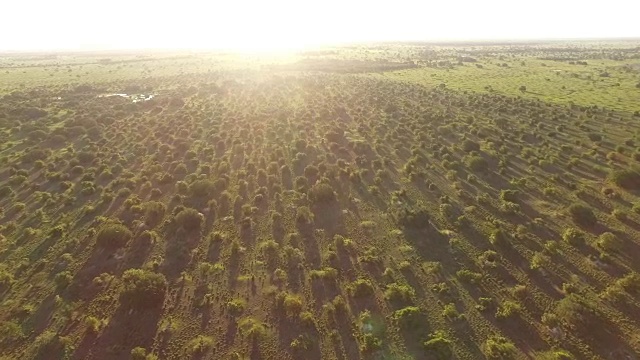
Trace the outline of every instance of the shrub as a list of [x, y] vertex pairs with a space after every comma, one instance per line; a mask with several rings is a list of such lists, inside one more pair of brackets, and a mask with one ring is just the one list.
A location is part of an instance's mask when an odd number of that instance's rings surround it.
[[444, 306], [442, 314], [445, 318], [452, 320], [457, 319], [461, 317], [461, 315], [458, 311], [454, 303], [449, 303]]
[[619, 251], [622, 244], [619, 238], [610, 232], [604, 232], [597, 238], [596, 244], [602, 251], [608, 252]]
[[486, 171], [488, 167], [488, 163], [483, 157], [479, 156], [471, 156], [466, 159], [466, 165], [474, 172], [479, 172]]
[[0, 324], [0, 344], [3, 348], [7, 348], [14, 342], [22, 340], [25, 336], [21, 326], [14, 322], [8, 321], [2, 321]]
[[568, 207], [568, 212], [572, 219], [575, 223], [584, 226], [592, 226], [597, 223], [597, 219], [594, 214], [591, 208], [587, 207], [588, 206], [582, 204], [574, 203]]
[[14, 278], [12, 274], [6, 270], [2, 269], [0, 269], [0, 292], [2, 292], [10, 288], [14, 282]]
[[120, 294], [120, 299], [121, 303], [139, 309], [160, 307], [163, 304], [168, 285], [166, 279], [162, 274], [156, 273], [141, 269], [129, 269], [122, 275], [123, 288]]
[[276, 301], [277, 305], [289, 316], [298, 316], [302, 310], [303, 306], [302, 298], [300, 295], [287, 292], [282, 292], [277, 295]]
[[240, 299], [234, 299], [228, 302], [227, 302], [226, 306], [228, 310], [231, 315], [236, 316], [241, 315], [244, 310], [246, 306], [246, 304], [244, 300]]
[[362, 337], [360, 347], [360, 351], [365, 354], [374, 352], [382, 348], [382, 341], [377, 337], [373, 334], [369, 333], [365, 333]]
[[188, 191], [191, 196], [195, 198], [201, 199], [208, 200], [212, 197], [214, 193], [216, 188], [216, 184], [212, 181], [207, 179], [202, 179], [204, 180], [199, 180], [195, 181], [188, 186]]
[[57, 289], [62, 290], [68, 287], [71, 282], [72, 282], [73, 278], [73, 277], [69, 271], [62, 271], [64, 272], [57, 273], [54, 278], [54, 281]]
[[515, 345], [502, 336], [494, 335], [486, 340], [484, 347], [485, 355], [490, 359], [499, 359], [510, 358], [514, 357], [516, 353], [516, 349]]
[[291, 349], [295, 351], [300, 352], [308, 350], [312, 347], [313, 343], [313, 341], [310, 336], [309, 336], [305, 334], [301, 334], [296, 337], [290, 344]]
[[165, 214], [166, 210], [166, 205], [160, 202], [156, 201], [150, 201], [143, 204], [142, 206], [144, 210], [145, 214], [145, 221], [148, 225], [153, 226], [161, 222]]
[[349, 285], [350, 292], [352, 296], [357, 298], [370, 296], [374, 294], [374, 289], [373, 285], [370, 280], [360, 278], [356, 280]]
[[301, 206], [297, 208], [296, 215], [296, 219], [297, 223], [302, 224], [311, 224], [313, 221], [314, 216], [309, 207], [305, 206]]
[[92, 334], [97, 334], [100, 330], [102, 323], [99, 319], [93, 316], [89, 316], [85, 318], [84, 323], [86, 324], [87, 328], [87, 332], [91, 333]]
[[267, 334], [267, 329], [265, 324], [253, 318], [248, 317], [243, 319], [238, 322], [238, 325], [240, 329], [242, 334], [246, 337], [251, 340], [256, 340], [265, 337]]
[[125, 246], [132, 236], [132, 232], [125, 226], [121, 224], [106, 224], [101, 228], [97, 234], [96, 239], [96, 244], [103, 248], [112, 249], [116, 249]]
[[186, 208], [178, 213], [175, 218], [176, 223], [184, 229], [190, 231], [199, 230], [204, 220], [204, 215], [194, 209], [190, 208]]
[[0, 187], [0, 199], [3, 199], [11, 197], [15, 194], [14, 193], [11, 187], [7, 185]]
[[508, 300], [500, 304], [496, 312], [495, 317], [498, 319], [503, 319], [511, 317], [517, 314], [521, 311], [521, 305], [516, 302]]
[[384, 293], [385, 299], [386, 299], [392, 302], [410, 302], [415, 296], [415, 291], [410, 285], [393, 283], [388, 285], [387, 284], [387, 288]]
[[616, 170], [612, 171], [609, 175], [609, 179], [613, 182], [618, 186], [625, 189], [630, 190], [636, 190], [640, 189], [640, 172], [634, 169], [626, 169], [624, 170]]
[[578, 328], [585, 329], [589, 329], [589, 326], [593, 325], [597, 322], [592, 321], [595, 319], [596, 309], [585, 301], [585, 299], [575, 294], [570, 294], [557, 303], [553, 313], [557, 316], [558, 320], [572, 325]]
[[463, 270], [458, 270], [456, 273], [457, 277], [461, 280], [465, 282], [474, 283], [476, 283], [481, 280], [482, 276], [482, 274], [466, 269], [461, 269]]
[[480, 149], [480, 145], [472, 140], [466, 139], [462, 142], [462, 150], [468, 153], [472, 151], [479, 151]]
[[309, 199], [314, 203], [328, 203], [332, 202], [336, 200], [336, 195], [332, 187], [325, 183], [320, 183], [313, 186], [309, 191]]
[[585, 240], [585, 234], [579, 230], [578, 230], [574, 228], [567, 228], [563, 233], [562, 237], [564, 241], [570, 244], [571, 245], [576, 246], [584, 244]]
[[396, 217], [399, 224], [404, 227], [408, 228], [421, 229], [425, 228], [429, 226], [430, 217], [426, 207], [419, 206], [414, 209], [403, 208], [399, 209], [396, 213]]
[[421, 328], [424, 324], [422, 323], [423, 319], [423, 315], [421, 310], [415, 306], [410, 306], [394, 311], [392, 315], [392, 319], [397, 322], [401, 329], [409, 330], [410, 329], [414, 331], [419, 328]]
[[516, 203], [518, 199], [518, 194], [520, 193], [516, 190], [502, 190], [500, 194], [500, 199], [506, 202]]
[[130, 353], [131, 357], [131, 360], [145, 360], [146, 358], [146, 349], [142, 347], [135, 347], [137, 348], [133, 348]]
[[427, 357], [430, 359], [441, 360], [448, 360], [453, 358], [452, 342], [446, 335], [443, 331], [437, 331], [429, 335], [429, 339], [424, 342], [423, 345], [428, 355]]
[[603, 140], [603, 136], [601, 134], [592, 132], [588, 134], [588, 137], [591, 141], [598, 142]]
[[212, 337], [202, 335], [198, 335], [197, 337], [191, 340], [187, 344], [187, 350], [190, 354], [195, 355], [200, 355], [205, 353], [213, 347], [214, 341]]

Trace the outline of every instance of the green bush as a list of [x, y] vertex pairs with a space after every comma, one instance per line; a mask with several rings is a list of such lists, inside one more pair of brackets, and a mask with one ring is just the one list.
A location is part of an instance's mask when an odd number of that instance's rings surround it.
[[622, 170], [615, 170], [609, 173], [609, 179], [618, 186], [627, 190], [636, 190], [640, 189], [640, 171], [633, 169], [626, 169]]
[[242, 335], [251, 340], [256, 340], [265, 337], [267, 334], [267, 329], [265, 324], [253, 318], [248, 317], [243, 319], [238, 322], [238, 326], [240, 329]]
[[411, 330], [415, 331], [423, 326], [423, 314], [419, 307], [413, 306], [409, 306], [404, 308], [394, 311], [392, 315], [392, 319], [397, 322], [400, 328], [406, 330]]
[[160, 202], [156, 201], [150, 201], [142, 204], [142, 208], [144, 209], [145, 217], [145, 221], [148, 225], [153, 226], [161, 222], [165, 214], [166, 210], [166, 205]]
[[404, 284], [392, 283], [388, 285], [387, 284], [387, 288], [384, 293], [385, 299], [392, 302], [410, 302], [415, 296], [415, 290], [411, 286]]
[[576, 246], [581, 245], [585, 243], [585, 234], [579, 230], [578, 230], [574, 228], [567, 228], [563, 233], [562, 237], [564, 241], [570, 244], [571, 245]]
[[133, 234], [127, 227], [121, 224], [106, 224], [101, 228], [97, 234], [96, 239], [96, 244], [102, 248], [113, 249], [124, 247], [131, 238]]
[[200, 230], [201, 227], [204, 221], [204, 216], [198, 211], [194, 209], [190, 208], [186, 208], [178, 213], [175, 217], [176, 223], [184, 229], [190, 231]]
[[602, 250], [606, 252], [612, 252], [620, 250], [622, 244], [620, 240], [617, 236], [610, 232], [606, 232], [601, 234], [598, 238], [596, 242], [597, 246]]
[[206, 179], [202, 179], [204, 180], [199, 180], [195, 181], [189, 185], [187, 190], [189, 194], [193, 197], [198, 199], [209, 200], [213, 195], [216, 189], [216, 185], [213, 181]]
[[462, 150], [468, 153], [472, 151], [479, 151], [480, 149], [480, 145], [472, 140], [466, 139], [462, 142]]
[[13, 343], [21, 340], [25, 338], [25, 334], [23, 332], [22, 327], [18, 324], [14, 322], [8, 321], [2, 321], [0, 324], [0, 344], [3, 348], [7, 348]]
[[309, 191], [309, 198], [312, 202], [317, 204], [322, 203], [330, 203], [336, 200], [336, 195], [332, 187], [325, 183], [320, 183], [311, 187]]
[[572, 219], [575, 223], [584, 226], [593, 226], [597, 223], [597, 219], [591, 208], [587, 206], [582, 204], [574, 203], [568, 207], [568, 212]]
[[214, 346], [214, 341], [212, 337], [202, 335], [198, 335], [197, 337], [191, 340], [187, 344], [187, 351], [192, 355], [200, 355], [204, 354], [210, 350]]
[[404, 227], [409, 228], [419, 229], [423, 229], [429, 226], [430, 217], [428, 211], [425, 207], [419, 206], [417, 208], [411, 209], [403, 207], [396, 212], [395, 216], [399, 224]]
[[423, 345], [427, 354], [427, 358], [431, 359], [440, 360], [448, 360], [453, 358], [452, 342], [446, 335], [443, 331], [437, 331], [429, 335], [429, 339], [424, 342]]
[[476, 172], [482, 172], [487, 170], [488, 168], [488, 163], [483, 157], [479, 156], [471, 156], [467, 158], [465, 162], [471, 171]]
[[382, 341], [377, 337], [373, 334], [369, 333], [365, 333], [362, 337], [360, 347], [360, 351], [364, 354], [369, 354], [379, 350], [382, 348]]
[[122, 277], [123, 288], [120, 293], [120, 300], [122, 304], [138, 309], [151, 308], [162, 306], [167, 291], [168, 285], [164, 275], [141, 269], [130, 269], [125, 271]]
[[509, 359], [514, 357], [516, 353], [516, 349], [515, 345], [502, 336], [494, 335], [486, 340], [484, 347], [484, 351], [487, 358], [492, 359]]
[[367, 297], [373, 295], [374, 291], [374, 287], [370, 280], [360, 278], [356, 280], [349, 285], [350, 292], [352, 296], [358, 298], [363, 297]]
[[309, 207], [305, 206], [301, 206], [297, 208], [296, 215], [296, 222], [299, 224], [312, 224], [314, 219], [314, 216]]

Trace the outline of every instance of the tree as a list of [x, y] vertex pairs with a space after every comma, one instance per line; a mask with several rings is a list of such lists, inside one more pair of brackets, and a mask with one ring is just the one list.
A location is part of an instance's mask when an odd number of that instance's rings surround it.
[[592, 226], [597, 223], [597, 219], [594, 214], [591, 208], [587, 207], [588, 206], [581, 204], [575, 203], [570, 205], [568, 209], [569, 214], [574, 222], [577, 224], [585, 226]]
[[121, 224], [107, 224], [102, 227], [98, 233], [96, 239], [96, 244], [103, 248], [112, 249], [116, 249], [125, 246], [132, 236], [132, 232], [125, 226]]
[[120, 302], [124, 305], [139, 309], [150, 308], [157, 308], [163, 304], [168, 286], [167, 280], [164, 275], [141, 269], [129, 269], [122, 275], [123, 288], [120, 294]]
[[330, 203], [336, 200], [336, 194], [331, 186], [325, 183], [320, 183], [313, 186], [309, 191], [309, 199], [314, 203]]
[[190, 231], [193, 230], [199, 230], [204, 220], [204, 215], [194, 209], [190, 208], [186, 208], [178, 213], [175, 218], [177, 224], [186, 230]]
[[519, 91], [523, 93], [527, 91], [527, 87], [524, 85], [522, 85], [519, 87]]

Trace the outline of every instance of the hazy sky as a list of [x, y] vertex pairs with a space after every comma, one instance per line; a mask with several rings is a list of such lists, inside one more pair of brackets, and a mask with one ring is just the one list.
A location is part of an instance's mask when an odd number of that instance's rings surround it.
[[640, 37], [640, 24], [638, 20], [640, 1], [636, 0], [537, 0], [524, 2], [512, 0], [447, 0], [431, 1], [409, 0], [369, 1], [353, 0], [326, 0], [309, 2], [301, 0], [250, 0], [210, 1], [188, 0], [171, 1], [154, 0], [4, 0], [1, 8], [3, 15], [0, 21], [0, 50], [84, 49], [99, 48], [284, 48], [341, 42], [409, 40], [500, 39], [628, 37]]

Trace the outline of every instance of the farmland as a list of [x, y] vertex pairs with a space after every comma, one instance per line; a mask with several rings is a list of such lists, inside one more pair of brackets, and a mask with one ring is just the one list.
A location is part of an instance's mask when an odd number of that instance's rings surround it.
[[640, 41], [486, 44], [373, 44], [285, 54], [241, 54], [206, 52], [0, 54], [0, 345], [1, 359], [563, 359], [636, 359], [640, 349], [640, 107]]

